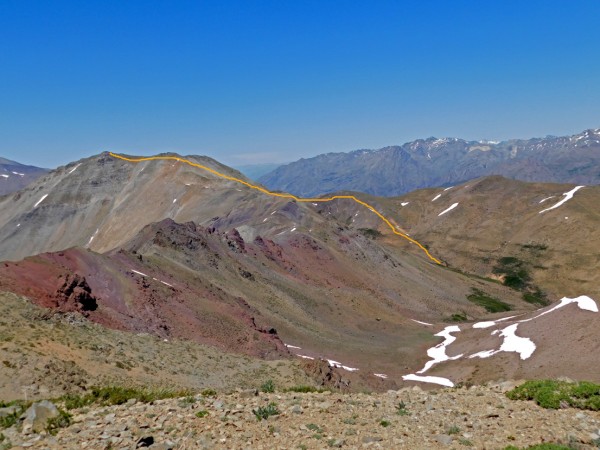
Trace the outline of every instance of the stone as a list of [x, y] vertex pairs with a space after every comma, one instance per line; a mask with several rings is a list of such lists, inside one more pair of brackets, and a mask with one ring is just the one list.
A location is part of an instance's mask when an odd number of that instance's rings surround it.
[[47, 400], [34, 403], [30, 406], [25, 413], [25, 417], [23, 423], [23, 434], [35, 433], [39, 433], [45, 430], [48, 419], [54, 418], [59, 416], [59, 412], [54, 404]]
[[140, 438], [136, 444], [136, 448], [140, 448], [149, 447], [154, 444], [154, 438], [151, 436], [148, 436]]
[[448, 445], [452, 444], [453, 440], [452, 436], [445, 434], [440, 434], [435, 436], [435, 440], [439, 443], [443, 445]]
[[0, 418], [6, 417], [17, 412], [18, 412], [19, 409], [18, 406], [14, 405], [6, 407], [3, 408], [0, 408]]
[[247, 389], [245, 390], [241, 390], [239, 393], [240, 398], [249, 398], [254, 397], [258, 395], [258, 390], [256, 389]]
[[149, 449], [154, 450], [172, 450], [174, 447], [173, 443], [168, 442], [164, 442], [162, 443], [158, 443], [152, 444], [149, 448]]
[[370, 443], [379, 442], [383, 440], [383, 438], [379, 436], [366, 436], [362, 438], [362, 442], [366, 444]]
[[295, 405], [290, 408], [290, 411], [295, 414], [302, 414], [303, 412], [303, 408], [299, 405]]

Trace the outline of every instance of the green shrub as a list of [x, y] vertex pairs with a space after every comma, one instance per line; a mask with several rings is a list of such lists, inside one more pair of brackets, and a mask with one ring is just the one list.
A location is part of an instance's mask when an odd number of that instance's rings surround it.
[[503, 312], [512, 310], [512, 306], [498, 299], [491, 296], [476, 288], [472, 288], [472, 293], [466, 297], [468, 300], [480, 306], [484, 307], [487, 311], [492, 313], [499, 312]]
[[207, 416], [209, 414], [208, 411], [204, 410], [201, 410], [195, 413], [196, 417], [203, 418]]
[[275, 403], [270, 403], [265, 407], [260, 407], [256, 410], [252, 410], [253, 414], [256, 416], [258, 421], [265, 420], [269, 417], [275, 415], [279, 415], [280, 413]]
[[46, 430], [49, 434], [53, 435], [57, 434], [60, 428], [64, 428], [69, 426], [72, 422], [72, 418], [71, 414], [59, 408], [58, 408], [59, 416], [48, 419], [46, 426]]
[[317, 425], [313, 423], [310, 423], [306, 425], [306, 428], [312, 431], [314, 431], [318, 433], [322, 433], [323, 430]]
[[201, 391], [201, 395], [204, 397], [213, 397], [217, 396], [217, 392], [213, 389], [207, 388], [209, 389], [203, 389], [205, 390]]
[[506, 393], [507, 397], [513, 400], [534, 400], [540, 407], [551, 409], [557, 409], [563, 406], [570, 406], [575, 408], [600, 411], [600, 385], [589, 382], [569, 383], [561, 381], [551, 380], [533, 380], [528, 381], [512, 390]]
[[275, 387], [274, 382], [270, 379], [261, 385], [260, 390], [265, 393], [272, 393], [275, 391]]
[[93, 404], [99, 404], [104, 406], [125, 404], [129, 399], [134, 399], [143, 403], [149, 403], [160, 399], [184, 397], [190, 395], [189, 391], [154, 390], [142, 388], [132, 388], [117, 386], [108, 386], [104, 387], [94, 387], [88, 392], [82, 395], [68, 394], [61, 397], [56, 400], [63, 403], [67, 410], [81, 408]]
[[497, 274], [504, 275], [504, 279], [503, 284], [517, 290], [525, 289], [529, 284], [531, 278], [527, 270], [524, 266], [524, 262], [515, 257], [509, 257], [500, 258], [497, 265], [493, 268], [493, 272]]
[[322, 393], [326, 391], [325, 389], [318, 388], [311, 386], [301, 385], [299, 386], [295, 386], [288, 388], [283, 391], [287, 392], [306, 393]]
[[450, 316], [446, 321], [453, 322], [463, 322], [468, 321], [468, 317], [467, 317], [466, 313], [462, 312], [458, 313], [455, 313]]
[[454, 425], [450, 427], [447, 432], [448, 435], [452, 435], [460, 433], [460, 429], [458, 426]]
[[390, 422], [386, 420], [381, 420], [380, 423], [381, 426], [385, 428], [391, 425], [391, 422]]
[[536, 304], [546, 306], [550, 303], [547, 299], [546, 294], [539, 289], [534, 290], [536, 291], [530, 292], [524, 292], [522, 295], [523, 300], [529, 303]]
[[365, 236], [371, 239], [376, 239], [382, 236], [382, 233], [375, 229], [369, 228], [360, 228], [358, 231], [362, 233]]
[[410, 412], [407, 410], [406, 405], [403, 401], [400, 401], [398, 405], [394, 408], [396, 408], [396, 413], [401, 416], [410, 415]]

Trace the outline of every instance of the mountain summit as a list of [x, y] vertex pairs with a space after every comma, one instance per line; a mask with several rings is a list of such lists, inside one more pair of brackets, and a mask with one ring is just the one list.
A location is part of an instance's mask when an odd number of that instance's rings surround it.
[[536, 138], [527, 140], [489, 141], [470, 141], [454, 138], [438, 138], [419, 139], [400, 146], [387, 147], [377, 150], [359, 150], [348, 153], [329, 153], [297, 161], [280, 167], [258, 180], [271, 189], [283, 190], [301, 196], [313, 196], [341, 190], [354, 190], [382, 196], [401, 195], [420, 188], [451, 185], [486, 175], [502, 175], [509, 178], [525, 181], [586, 184], [600, 184], [600, 174], [597, 169], [600, 165], [600, 129], [590, 129], [573, 136]]

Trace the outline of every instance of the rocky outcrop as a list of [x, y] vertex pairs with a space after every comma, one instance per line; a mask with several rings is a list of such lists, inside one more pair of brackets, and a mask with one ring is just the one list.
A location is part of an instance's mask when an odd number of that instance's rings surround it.
[[23, 434], [40, 433], [46, 429], [48, 420], [59, 416], [59, 412], [56, 406], [51, 401], [46, 400], [34, 403], [30, 406], [25, 413], [22, 428]]
[[67, 274], [64, 278], [64, 282], [55, 294], [57, 306], [61, 311], [76, 311], [86, 315], [91, 311], [96, 310], [98, 306], [97, 299], [92, 295], [92, 291], [85, 278], [78, 274]]

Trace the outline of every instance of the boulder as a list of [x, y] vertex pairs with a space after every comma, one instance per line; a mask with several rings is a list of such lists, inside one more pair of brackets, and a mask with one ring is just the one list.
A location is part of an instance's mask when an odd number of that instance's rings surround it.
[[23, 429], [23, 434], [35, 433], [39, 433], [45, 430], [49, 419], [59, 416], [59, 412], [54, 404], [47, 400], [42, 400], [44, 401], [37, 402], [31, 405], [24, 414]]

